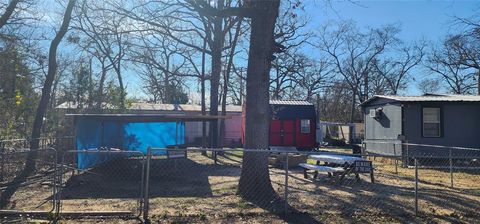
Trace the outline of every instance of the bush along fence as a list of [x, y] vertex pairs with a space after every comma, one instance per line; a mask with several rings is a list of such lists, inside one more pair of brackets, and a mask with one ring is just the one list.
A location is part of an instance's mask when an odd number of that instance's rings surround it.
[[[104, 148], [83, 151], [61, 150], [45, 147], [33, 150], [7, 142], [2, 142], [0, 194], [0, 216], [7, 217], [31, 215], [49, 218], [121, 217], [162, 222], [189, 222], [270, 221], [304, 223], [327, 222], [404, 222], [421, 220], [428, 222], [474, 222], [480, 218], [480, 167], [478, 150], [452, 148], [437, 154], [429, 148], [421, 152], [406, 153], [407, 145], [411, 151], [413, 145], [397, 144], [400, 153], [392, 155], [375, 151], [365, 143], [361, 154], [353, 155], [341, 149], [326, 148], [313, 152], [223, 149], [175, 149], [149, 148], [147, 152], [127, 151]], [[265, 164], [254, 164], [248, 175], [241, 177], [242, 170], [253, 165], [244, 160], [247, 156], [251, 158], [265, 157]], [[266, 172], [268, 180], [256, 178]], [[61, 146], [52, 139], [53, 145]], [[385, 143], [384, 148], [392, 146]]]

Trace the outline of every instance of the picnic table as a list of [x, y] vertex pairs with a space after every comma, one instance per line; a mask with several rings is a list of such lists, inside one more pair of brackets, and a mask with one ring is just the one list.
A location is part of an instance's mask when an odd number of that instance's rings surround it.
[[[317, 178], [319, 172], [327, 172], [329, 177], [336, 177], [337, 180], [341, 181], [348, 174], [354, 174], [359, 181], [359, 173], [370, 173], [371, 180], [372, 184], [374, 182], [373, 169], [372, 162], [362, 158], [353, 156], [333, 154], [319, 154], [315, 155], [310, 155], [309, 158], [310, 159], [316, 160], [316, 165], [312, 164], [304, 163], [298, 164], [304, 168], [304, 177], [308, 179], [307, 170], [314, 170], [314, 178]], [[323, 165], [320, 163], [323, 162]]]

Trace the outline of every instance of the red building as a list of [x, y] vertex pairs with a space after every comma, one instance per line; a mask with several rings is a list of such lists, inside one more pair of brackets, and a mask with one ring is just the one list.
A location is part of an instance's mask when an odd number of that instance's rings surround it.
[[316, 114], [314, 105], [306, 101], [286, 100], [283, 101], [279, 100], [270, 100], [271, 116], [269, 139], [270, 146], [279, 146], [294, 147], [300, 150], [310, 150], [316, 148], [317, 145], [316, 140]]

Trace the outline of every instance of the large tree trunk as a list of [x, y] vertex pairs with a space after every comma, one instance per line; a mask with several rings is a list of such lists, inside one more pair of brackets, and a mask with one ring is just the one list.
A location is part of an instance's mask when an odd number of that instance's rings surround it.
[[351, 107], [350, 110], [351, 108], [350, 118], [349, 122], [352, 123], [353, 123], [355, 118], [356, 102], [356, 97], [357, 93], [354, 91], [352, 95]]
[[[274, 41], [274, 30], [279, 8], [280, 0], [260, 1], [252, 1], [253, 6], [258, 10], [256, 14], [251, 21], [251, 31], [247, 77], [246, 115], [245, 138], [245, 149], [262, 149], [267, 150], [269, 146], [269, 128], [270, 116], [269, 93], [269, 75], [273, 51]], [[244, 198], [264, 205], [273, 201], [272, 199], [278, 197], [275, 192], [271, 184], [268, 167], [268, 153], [249, 152], [245, 152], [243, 158], [242, 171], [239, 183], [238, 193]]]
[[[46, 113], [47, 107], [49, 103], [53, 81], [54, 81], [57, 69], [57, 62], [56, 60], [57, 48], [67, 31], [71, 18], [72, 11], [75, 4], [76, 0], [69, 0], [64, 16], [62, 24], [58, 32], [50, 44], [48, 66], [48, 70], [46, 78], [44, 85], [42, 89], [42, 94], [36, 113], [33, 125], [30, 145], [31, 149], [39, 149], [39, 139], [41, 134], [41, 130], [43, 125], [43, 119]], [[34, 161], [36, 156], [36, 152], [32, 150], [32, 153], [29, 153], [25, 170], [28, 172], [35, 170], [35, 165]]]
[[[219, 82], [221, 74], [222, 60], [222, 52], [223, 42], [224, 36], [222, 30], [223, 22], [223, 18], [219, 17], [214, 17], [214, 31], [213, 44], [211, 58], [212, 56], [212, 66], [210, 84], [210, 115], [214, 116], [218, 115]], [[219, 144], [218, 139], [218, 120], [211, 121], [209, 126], [210, 132], [211, 146], [214, 148], [218, 148]], [[224, 2], [223, 0], [218, 0], [218, 7], [220, 10], [223, 8]]]

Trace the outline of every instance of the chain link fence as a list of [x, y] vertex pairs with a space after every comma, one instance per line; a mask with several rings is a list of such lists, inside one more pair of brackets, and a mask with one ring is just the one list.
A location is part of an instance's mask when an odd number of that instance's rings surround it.
[[[462, 148], [433, 146], [438, 150], [432, 152], [432, 146], [418, 145], [397, 142], [382, 143], [376, 142], [376, 151], [369, 151], [369, 143], [365, 142], [362, 153], [355, 155], [330, 151], [298, 152], [263, 150], [223, 149], [172, 149], [150, 148], [148, 152], [124, 151], [104, 148], [82, 151], [65, 150], [58, 151], [58, 160], [56, 150], [40, 150], [36, 160], [36, 173], [22, 182], [12, 182], [25, 165], [14, 161], [27, 161], [29, 150], [19, 150], [13, 154], [1, 153], [4, 169], [2, 185], [2, 198], [10, 192], [10, 200], [2, 201], [2, 209], [53, 211], [61, 218], [76, 215], [79, 219], [88, 216], [110, 216], [134, 218], [140, 217], [153, 222], [204, 222], [224, 223], [235, 222], [282, 222], [301, 223], [344, 222], [458, 222], [473, 223], [480, 219], [480, 167], [478, 150]], [[381, 144], [390, 152], [395, 148], [395, 153], [382, 153]], [[8, 191], [3, 190], [10, 185], [19, 187]]]
[[[240, 179], [244, 155], [250, 153], [259, 153], [248, 150], [238, 150], [162, 149], [152, 148], [147, 181], [148, 193], [146, 200], [148, 204], [144, 219], [148, 218], [156, 222], [202, 222], [213, 220], [228, 222], [237, 220], [247, 220], [249, 215], [255, 214], [266, 220], [273, 214], [283, 213], [284, 205], [283, 195], [285, 191], [284, 181], [277, 180], [277, 177], [286, 177], [283, 169], [272, 168], [268, 169], [268, 163], [264, 164], [267, 177], [271, 177], [272, 185], [267, 188], [263, 188], [261, 183], [253, 178], [243, 182], [243, 188], [254, 192], [256, 200], [246, 200], [240, 197]], [[259, 156], [267, 156], [267, 151], [263, 150]]]
[[64, 152], [61, 161], [59, 192], [57, 211], [62, 214], [77, 214], [85, 216], [96, 215], [139, 216], [142, 209], [144, 173], [145, 169], [145, 157], [142, 152], [134, 151], [120, 151], [116, 150], [98, 149], [100, 150], [68, 151]]
[[[460, 222], [473, 223], [480, 218], [479, 208], [480, 194], [480, 149], [461, 147], [455, 147], [395, 142], [373, 142], [373, 147], [369, 148], [369, 143], [372, 147], [372, 142], [366, 141], [364, 150], [366, 155], [370, 155], [370, 158], [382, 162], [377, 164], [377, 173], [386, 172], [392, 173], [397, 177], [401, 177], [413, 181], [415, 199], [415, 203], [414, 211], [417, 216], [428, 222]], [[392, 160], [383, 161], [379, 158], [386, 157], [392, 154], [382, 151], [382, 146], [385, 149], [397, 148], [397, 153]]]
[[55, 183], [58, 176], [57, 171], [57, 151], [54, 149], [37, 149], [33, 150], [27, 149], [21, 149], [4, 148], [0, 154], [0, 213], [31, 212], [50, 212], [54, 210], [54, 200], [56, 193]]

